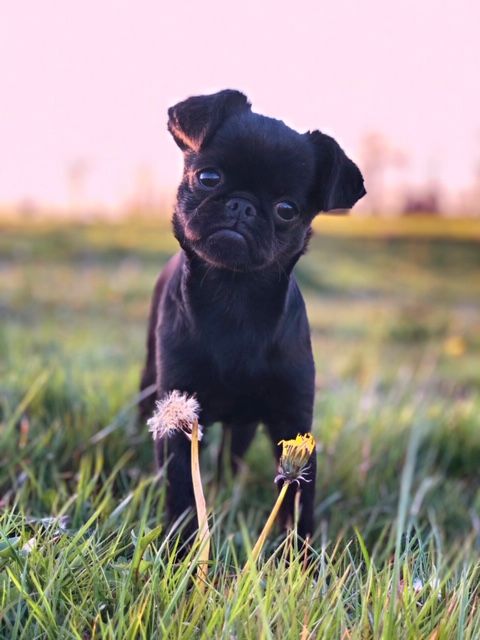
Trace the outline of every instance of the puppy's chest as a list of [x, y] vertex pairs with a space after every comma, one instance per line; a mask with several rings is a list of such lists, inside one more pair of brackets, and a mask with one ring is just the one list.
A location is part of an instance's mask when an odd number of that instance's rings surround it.
[[207, 424], [218, 421], [228, 422], [260, 420], [263, 415], [263, 398], [267, 397], [272, 375], [272, 366], [265, 346], [261, 346], [251, 337], [237, 333], [236, 335], [204, 333], [187, 334], [174, 340], [163, 341], [163, 347], [160, 352], [161, 381], [166, 390], [177, 388], [196, 395], [202, 408], [202, 420]]
[[245, 336], [237, 336], [233, 340], [218, 338], [213, 348], [202, 354], [203, 365], [201, 369], [205, 375], [197, 379], [198, 389], [197, 393], [202, 406], [205, 410], [206, 421], [246, 421], [262, 419], [263, 413], [263, 400], [268, 394], [274, 369], [266, 347]]
[[[223, 326], [213, 323], [207, 327], [199, 327], [183, 341], [183, 355], [178, 354], [177, 363], [196, 392], [212, 405], [232, 408], [246, 398], [261, 396], [267, 386], [275, 368], [276, 350], [272, 347], [271, 336], [236, 325]], [[185, 346], [191, 357], [185, 358]]]
[[245, 385], [250, 383], [254, 384], [260, 378], [266, 374], [270, 367], [271, 338], [266, 331], [239, 326], [234, 323], [230, 325], [213, 323], [198, 335], [199, 340], [198, 347], [211, 368], [213, 374], [217, 375], [219, 379]]

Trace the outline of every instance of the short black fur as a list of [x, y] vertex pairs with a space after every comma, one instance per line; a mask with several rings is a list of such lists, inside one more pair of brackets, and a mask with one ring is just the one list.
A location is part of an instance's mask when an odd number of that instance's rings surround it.
[[[154, 291], [149, 325], [147, 362], [142, 377], [141, 389], [156, 383], [156, 395], [145, 400], [141, 408], [144, 420], [152, 413], [154, 398], [161, 398], [174, 388], [197, 396], [201, 409], [200, 423], [206, 427], [218, 421], [231, 431], [231, 460], [234, 471], [253, 438], [257, 424], [263, 423], [268, 430], [277, 459], [280, 453], [278, 441], [311, 431], [315, 374], [305, 304], [292, 271], [299, 258], [306, 249], [314, 216], [322, 210], [347, 209], [365, 194], [361, 173], [333, 139], [317, 131], [300, 135], [280, 121], [253, 113], [244, 94], [230, 89], [211, 95], [191, 98], [169, 109], [169, 130], [184, 153], [185, 169], [178, 192], [172, 227], [182, 250], [172, 258], [160, 275]], [[156, 444], [157, 465], [163, 465], [169, 452], [167, 501], [170, 523], [194, 506], [189, 455], [189, 441], [181, 434]], [[304, 537], [312, 533], [315, 478], [315, 454], [308, 469], [309, 481], [302, 485], [299, 531]], [[293, 493], [289, 494], [281, 515], [285, 526], [292, 517]], [[209, 171], [208, 187], [201, 181], [205, 171]]]

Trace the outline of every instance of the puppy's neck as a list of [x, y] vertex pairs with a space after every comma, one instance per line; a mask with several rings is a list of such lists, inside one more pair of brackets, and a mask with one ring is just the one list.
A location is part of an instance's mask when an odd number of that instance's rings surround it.
[[273, 323], [281, 316], [286, 303], [288, 291], [292, 281], [291, 275], [274, 267], [248, 272], [238, 272], [216, 267], [208, 264], [193, 254], [182, 251], [182, 276], [181, 280], [182, 294], [186, 302], [196, 316], [213, 314], [227, 316], [240, 323], [247, 321]]

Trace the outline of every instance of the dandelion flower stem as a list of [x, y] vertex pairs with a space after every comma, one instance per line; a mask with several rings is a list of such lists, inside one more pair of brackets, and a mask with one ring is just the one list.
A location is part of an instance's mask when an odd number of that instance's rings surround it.
[[286, 480], [283, 485], [278, 495], [277, 499], [258, 539], [252, 551], [252, 557], [253, 563], [257, 561], [267, 538], [273, 526], [290, 485], [290, 481]]
[[197, 572], [200, 588], [203, 591], [205, 587], [205, 581], [207, 577], [210, 546], [210, 533], [208, 523], [207, 509], [202, 486], [199, 459], [199, 429], [198, 420], [194, 420], [192, 425], [191, 444], [191, 469], [195, 502], [198, 522], [198, 531], [197, 538], [200, 544], [199, 565]]

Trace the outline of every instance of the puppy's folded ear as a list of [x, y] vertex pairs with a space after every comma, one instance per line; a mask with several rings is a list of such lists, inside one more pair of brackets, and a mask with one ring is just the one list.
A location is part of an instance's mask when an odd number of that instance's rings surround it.
[[224, 90], [214, 94], [190, 97], [186, 100], [175, 105], [168, 110], [168, 128], [177, 144], [183, 151], [190, 150], [197, 152], [207, 143], [221, 123], [231, 115], [243, 111], [249, 110], [251, 106], [243, 93], [235, 90]]
[[306, 134], [314, 146], [316, 159], [316, 167], [315, 182], [312, 193], [314, 205], [317, 210], [326, 212], [336, 210], [341, 213], [349, 209], [362, 197], [366, 194], [363, 177], [355, 163], [349, 159], [339, 145], [333, 138], [318, 131], [313, 131]]

